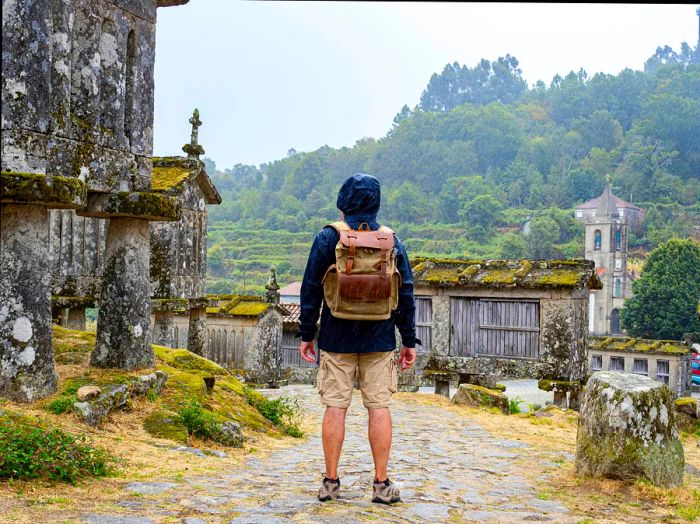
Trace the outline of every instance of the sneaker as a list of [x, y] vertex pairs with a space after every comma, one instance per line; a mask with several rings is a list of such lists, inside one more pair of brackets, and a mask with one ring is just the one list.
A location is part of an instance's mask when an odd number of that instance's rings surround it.
[[337, 499], [339, 495], [340, 482], [339, 479], [329, 479], [324, 476], [321, 487], [319, 490], [318, 497], [319, 501], [324, 502]]
[[376, 482], [373, 483], [373, 497], [372, 502], [376, 503], [391, 504], [401, 501], [400, 496], [400, 492], [397, 486], [393, 484], [388, 478], [384, 481]]

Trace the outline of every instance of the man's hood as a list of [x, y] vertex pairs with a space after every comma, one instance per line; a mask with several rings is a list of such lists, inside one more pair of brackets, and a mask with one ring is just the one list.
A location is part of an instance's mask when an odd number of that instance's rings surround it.
[[380, 182], [374, 176], [358, 173], [346, 179], [339, 191], [337, 201], [337, 206], [345, 215], [346, 219], [353, 217], [361, 218], [364, 220], [374, 220], [379, 210], [381, 197]]

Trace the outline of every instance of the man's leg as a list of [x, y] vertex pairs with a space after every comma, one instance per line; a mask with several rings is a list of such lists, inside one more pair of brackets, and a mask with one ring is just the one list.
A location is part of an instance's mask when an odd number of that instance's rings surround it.
[[385, 408], [368, 408], [369, 419], [368, 436], [372, 452], [375, 470], [375, 481], [384, 481], [388, 478], [387, 469], [390, 454], [392, 437], [392, 421], [389, 407]]
[[342, 408], [327, 406], [324, 415], [322, 430], [322, 438], [326, 471], [325, 476], [330, 479], [338, 479], [338, 465], [345, 434], [345, 419], [347, 408]]

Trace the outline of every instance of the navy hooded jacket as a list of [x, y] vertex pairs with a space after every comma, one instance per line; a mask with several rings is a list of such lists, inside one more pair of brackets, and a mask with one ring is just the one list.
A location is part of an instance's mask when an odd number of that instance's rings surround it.
[[[323, 287], [322, 280], [328, 268], [335, 263], [335, 248], [339, 238], [338, 232], [331, 227], [326, 227], [315, 236], [306, 268], [301, 289], [300, 333], [303, 341], [313, 341], [316, 331], [316, 325], [322, 304], [320, 331], [318, 341], [319, 348], [327, 352], [353, 353], [391, 351], [396, 348], [395, 327], [399, 330], [403, 346], [414, 348], [417, 342], [415, 327], [415, 307], [413, 293], [413, 277], [406, 252], [398, 237], [394, 235], [396, 254], [396, 263], [402, 279], [397, 308], [389, 319], [382, 321], [364, 321], [341, 319], [332, 316], [330, 310], [323, 299]], [[344, 220], [352, 229], [358, 229], [361, 223], [366, 222], [372, 230], [377, 230], [380, 226], [376, 219], [380, 204], [380, 183], [375, 177], [363, 174], [355, 174], [344, 182], [339, 191], [336, 205], [344, 214]]]

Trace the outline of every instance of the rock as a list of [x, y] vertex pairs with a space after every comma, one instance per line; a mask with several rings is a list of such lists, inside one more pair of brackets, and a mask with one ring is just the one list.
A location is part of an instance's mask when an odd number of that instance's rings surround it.
[[106, 392], [101, 393], [97, 399], [89, 402], [77, 402], [73, 404], [74, 411], [78, 417], [90, 426], [97, 426], [101, 421], [111, 410], [125, 405], [129, 398], [129, 387], [123, 384], [110, 387]]
[[204, 452], [206, 455], [215, 456], [221, 458], [226, 458], [226, 454], [224, 452], [216, 450], [207, 450]]
[[684, 413], [696, 419], [700, 417], [700, 404], [696, 398], [690, 397], [682, 397], [674, 400], [674, 407], [677, 412]]
[[200, 449], [184, 446], [181, 446], [173, 448], [176, 451], [190, 453], [202, 458], [206, 457], [206, 455]]
[[83, 402], [98, 397], [101, 391], [100, 387], [93, 385], [87, 385], [89, 386], [84, 386], [78, 389], [76, 394], [78, 401]]
[[480, 386], [469, 384], [460, 385], [451, 402], [455, 404], [462, 404], [477, 407], [495, 407], [505, 414], [510, 414], [508, 398], [501, 392]]
[[605, 371], [593, 374], [585, 389], [578, 429], [576, 457], [576, 474], [630, 480], [645, 479], [657, 486], [666, 487], [678, 486], [683, 482], [684, 452], [675, 427], [675, 414], [671, 400], [671, 392], [668, 387], [645, 376]]
[[138, 395], [145, 395], [149, 391], [153, 391], [156, 395], [160, 394], [162, 388], [168, 379], [168, 375], [160, 370], [153, 373], [137, 377], [134, 381], [131, 386], [133, 392]]
[[216, 425], [213, 431], [212, 439], [227, 446], [234, 447], [242, 447], [244, 439], [240, 426], [238, 423], [231, 421], [217, 424]]

